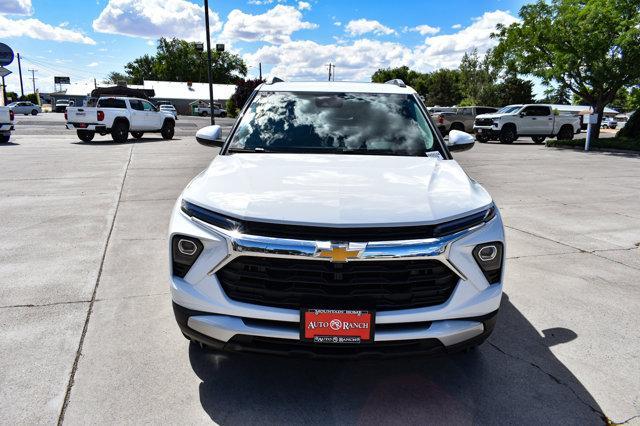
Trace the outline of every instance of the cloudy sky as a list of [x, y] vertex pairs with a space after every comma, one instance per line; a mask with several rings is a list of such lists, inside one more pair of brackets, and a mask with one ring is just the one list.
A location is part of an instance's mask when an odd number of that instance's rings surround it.
[[[523, 0], [490, 0], [486, 1], [458, 0], [441, 1], [407, 0], [395, 2], [373, 0], [363, 1], [323, 0], [210, 0], [212, 42], [224, 42], [228, 49], [243, 56], [253, 76], [258, 74], [258, 63], [263, 63], [263, 72], [289, 79], [308, 80], [326, 79], [328, 62], [336, 63], [336, 80], [368, 81], [376, 68], [405, 65], [423, 71], [456, 66], [464, 52], [475, 47], [482, 53], [495, 43], [489, 37], [497, 23], [512, 23]], [[0, 0], [0, 41], [9, 45], [23, 57], [23, 73], [31, 75], [28, 69], [36, 69], [36, 86], [44, 92], [53, 89], [53, 75], [70, 76], [72, 81], [102, 79], [111, 71], [122, 71], [124, 64], [138, 56], [155, 51], [155, 40], [162, 36], [204, 41], [204, 12], [202, 0]], [[9, 90], [19, 92], [17, 60], [7, 68], [14, 72], [7, 80]], [[25, 80], [25, 92], [31, 92], [32, 80]]]

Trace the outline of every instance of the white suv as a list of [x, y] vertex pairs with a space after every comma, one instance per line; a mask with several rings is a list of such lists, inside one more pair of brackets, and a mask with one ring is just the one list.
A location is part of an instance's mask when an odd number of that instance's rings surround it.
[[323, 82], [267, 82], [256, 89], [224, 143], [219, 125], [199, 130], [196, 139], [223, 147], [208, 168], [193, 179], [176, 202], [169, 229], [170, 280], [175, 317], [185, 337], [215, 349], [317, 356], [352, 356], [442, 353], [478, 346], [492, 331], [500, 304], [505, 250], [502, 220], [489, 194], [452, 159], [450, 152], [472, 148], [473, 136], [452, 130], [447, 147], [415, 91], [396, 79], [388, 84]]

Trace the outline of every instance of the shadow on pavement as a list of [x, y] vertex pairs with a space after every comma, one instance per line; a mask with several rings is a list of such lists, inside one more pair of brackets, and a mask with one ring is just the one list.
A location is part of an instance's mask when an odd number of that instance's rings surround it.
[[0, 142], [0, 147], [5, 146], [17, 146], [21, 145], [19, 143], [9, 142]]
[[544, 330], [544, 338], [511, 303], [504, 295], [497, 325], [492, 337], [479, 348], [469, 353], [436, 358], [402, 358], [380, 361], [320, 361], [241, 354], [222, 354], [203, 351], [193, 343], [188, 347], [192, 368], [202, 381], [199, 388], [201, 404], [213, 421], [222, 424], [271, 424], [275, 423], [338, 424], [347, 423], [371, 424], [470, 424], [505, 423], [604, 424], [603, 416], [596, 402], [578, 380], [550, 351], [549, 347], [576, 339], [577, 335], [571, 330], [560, 328]]
[[71, 144], [88, 146], [93, 145], [107, 146], [108, 145], [122, 145], [135, 144], [157, 142], [166, 142], [179, 141], [182, 139], [176, 138], [166, 140], [160, 137], [156, 138], [144, 138], [139, 139], [135, 139], [129, 138], [126, 142], [122, 143], [111, 140], [95, 140], [88, 142], [84, 142], [79, 140]]

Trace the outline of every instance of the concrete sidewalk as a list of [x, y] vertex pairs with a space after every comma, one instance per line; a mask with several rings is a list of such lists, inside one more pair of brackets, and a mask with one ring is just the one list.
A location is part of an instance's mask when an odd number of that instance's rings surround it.
[[174, 322], [169, 295], [166, 233], [171, 206], [186, 183], [206, 166], [217, 150], [197, 144], [192, 136], [179, 136], [171, 142], [152, 138], [142, 143], [112, 144], [105, 140], [82, 145], [72, 134], [40, 136], [17, 132], [10, 144], [0, 145], [0, 216], [0, 274], [3, 284], [0, 288], [0, 423], [85, 423], [244, 424], [287, 423], [444, 423], [469, 424], [516, 423], [603, 424], [606, 417], [620, 423], [640, 414], [639, 324], [640, 282], [640, 157], [555, 150], [532, 144], [477, 144], [475, 149], [455, 156], [470, 174], [489, 189], [501, 209], [507, 229], [506, 291], [497, 328], [489, 341], [474, 353], [446, 358], [356, 362], [321, 362], [253, 356], [224, 356], [203, 352], [183, 338]]

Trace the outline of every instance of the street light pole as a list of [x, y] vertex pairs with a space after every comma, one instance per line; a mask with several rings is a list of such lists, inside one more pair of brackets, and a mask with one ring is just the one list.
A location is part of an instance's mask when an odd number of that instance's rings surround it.
[[210, 38], [209, 15], [209, 11], [208, 0], [204, 0], [205, 16], [206, 36], [207, 56], [208, 68], [207, 66], [208, 78], [209, 90], [210, 110], [211, 124], [214, 125], [215, 123], [214, 111], [213, 98], [212, 75], [212, 62], [211, 53]]

